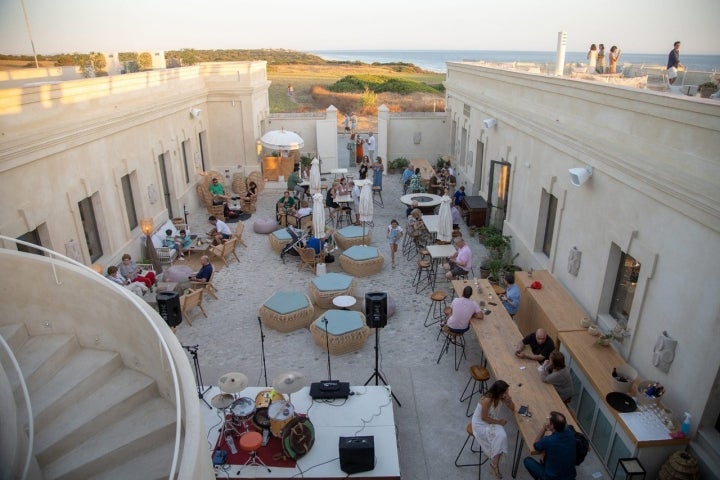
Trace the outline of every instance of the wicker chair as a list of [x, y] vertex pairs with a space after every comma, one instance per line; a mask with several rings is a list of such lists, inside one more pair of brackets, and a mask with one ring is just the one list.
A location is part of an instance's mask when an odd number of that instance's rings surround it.
[[182, 315], [189, 325], [192, 325], [192, 319], [189, 314], [189, 311], [196, 307], [199, 308], [205, 318], [207, 318], [207, 315], [202, 306], [202, 304], [204, 289], [200, 289], [194, 290], [190, 289], [180, 297], [180, 303]]
[[315, 249], [311, 248], [293, 247], [298, 252], [301, 261], [298, 267], [298, 271], [300, 271], [306, 267], [310, 269], [313, 273], [316, 273], [316, 267], [318, 263], [324, 263], [326, 252], [322, 249], [319, 255], [316, 255]]
[[224, 210], [224, 205], [212, 205], [206, 207], [209, 214], [215, 216], [218, 220], [225, 221]]
[[265, 182], [263, 178], [261, 173], [257, 171], [254, 171], [249, 174], [247, 178], [247, 184], [251, 181], [255, 182], [258, 188], [258, 194], [262, 193], [264, 190], [265, 186]]
[[232, 191], [239, 196], [244, 196], [247, 192], [246, 181], [244, 177], [239, 173], [234, 173], [231, 187]]

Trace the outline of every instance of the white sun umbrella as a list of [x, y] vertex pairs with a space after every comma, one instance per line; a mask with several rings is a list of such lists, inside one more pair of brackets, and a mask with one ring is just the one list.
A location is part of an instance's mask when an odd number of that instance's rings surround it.
[[448, 243], [452, 238], [452, 217], [450, 204], [451, 200], [449, 196], [445, 195], [441, 199], [438, 217], [438, 228], [437, 239]]
[[372, 188], [372, 180], [359, 180], [356, 182], [363, 182], [361, 188], [359, 202], [359, 218], [363, 225], [363, 244], [365, 244], [365, 226], [367, 222], [372, 224], [373, 218], [373, 211]]
[[313, 195], [313, 222], [312, 220], [314, 235], [317, 238], [325, 238], [325, 210], [322, 196], [319, 192]]
[[291, 131], [287, 131], [283, 129], [281, 130], [275, 130], [267, 132], [259, 139], [263, 147], [273, 150], [298, 150], [304, 147], [304, 141], [299, 135]]
[[319, 164], [319, 160], [316, 158], [314, 158], [311, 163], [310, 175], [309, 180], [309, 190], [312, 196], [313, 195], [321, 193], [321, 180]]

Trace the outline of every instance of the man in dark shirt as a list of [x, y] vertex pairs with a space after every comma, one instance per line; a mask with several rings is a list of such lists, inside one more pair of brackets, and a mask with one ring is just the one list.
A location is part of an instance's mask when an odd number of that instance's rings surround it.
[[[555, 348], [553, 340], [549, 337], [544, 329], [540, 328], [535, 332], [530, 334], [523, 338], [516, 346], [516, 356], [523, 358], [533, 359], [537, 361], [541, 364], [546, 361]], [[531, 352], [525, 352], [525, 346], [529, 344]]]
[[677, 78], [677, 69], [685, 67], [680, 63], [680, 58], [679, 53], [681, 42], [677, 40], [674, 44], [674, 48], [669, 52], [667, 66], [668, 80], [670, 85], [674, 84]]
[[[549, 420], [538, 434], [533, 445], [535, 451], [543, 453], [543, 459], [540, 463], [531, 456], [524, 458], [524, 465], [532, 477], [536, 480], [574, 480], [576, 476], [575, 466], [576, 450], [575, 436], [572, 430], [567, 427], [565, 416], [560, 413], [551, 411]], [[545, 436], [548, 431], [550, 435]]]
[[213, 267], [208, 256], [204, 254], [201, 258], [201, 267], [197, 273], [190, 278], [190, 280], [198, 282], [207, 283], [212, 275], [213, 271]]

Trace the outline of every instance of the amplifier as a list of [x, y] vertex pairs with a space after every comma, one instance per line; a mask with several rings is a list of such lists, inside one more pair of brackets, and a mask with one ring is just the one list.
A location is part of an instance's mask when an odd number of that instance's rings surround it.
[[374, 440], [374, 436], [357, 436], [353, 437], [339, 437], [339, 449], [340, 467], [342, 471], [348, 474], [369, 471], [374, 469], [375, 457]]

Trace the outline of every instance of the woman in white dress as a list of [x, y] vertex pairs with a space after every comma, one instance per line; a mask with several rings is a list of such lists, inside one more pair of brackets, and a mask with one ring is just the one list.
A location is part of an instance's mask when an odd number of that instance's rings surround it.
[[502, 455], [508, 452], [507, 436], [504, 426], [508, 421], [498, 417], [501, 401], [513, 413], [515, 406], [508, 392], [509, 384], [502, 380], [496, 380], [480, 400], [472, 418], [473, 434], [480, 444], [483, 450], [491, 460], [491, 471], [495, 478], [502, 478], [499, 463]]
[[587, 58], [589, 62], [587, 72], [589, 74], [595, 74], [596, 72], [597, 64], [598, 52], [596, 44], [592, 44], [587, 54]]

